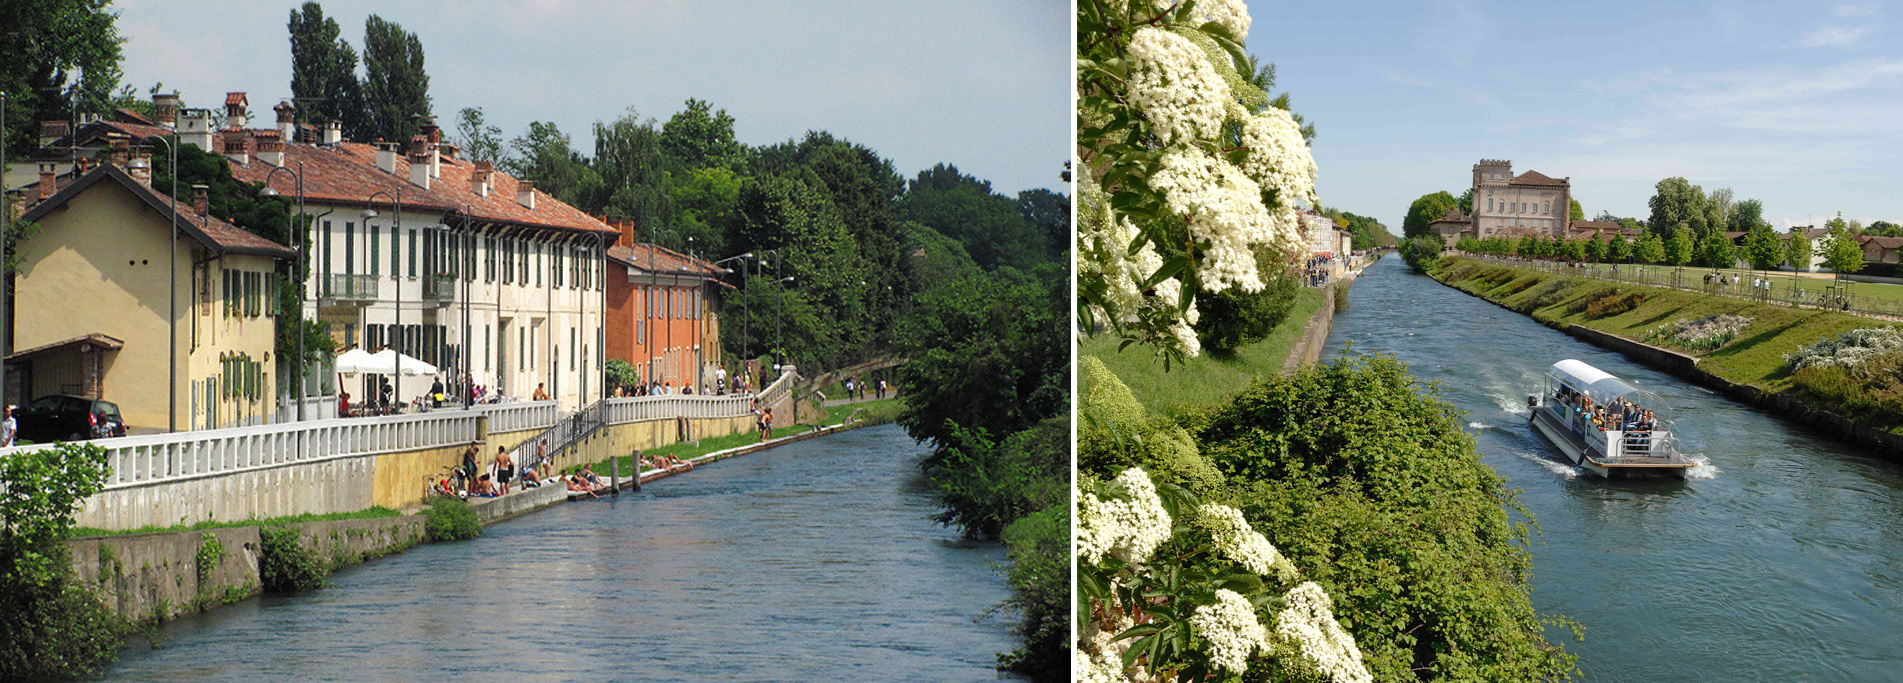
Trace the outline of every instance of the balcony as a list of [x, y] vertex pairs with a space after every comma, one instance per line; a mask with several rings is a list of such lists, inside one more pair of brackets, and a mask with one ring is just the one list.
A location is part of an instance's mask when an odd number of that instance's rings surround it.
[[357, 274], [330, 274], [324, 298], [337, 302], [348, 303], [366, 303], [376, 300], [378, 293], [377, 278], [371, 275]]
[[452, 274], [438, 274], [424, 278], [422, 296], [425, 301], [441, 304], [446, 304], [454, 299], [456, 294], [458, 283], [457, 277]]

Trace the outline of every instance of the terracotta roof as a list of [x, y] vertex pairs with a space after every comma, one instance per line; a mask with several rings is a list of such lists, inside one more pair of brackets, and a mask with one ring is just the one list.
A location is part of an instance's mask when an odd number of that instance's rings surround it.
[[228, 92], [225, 102], [227, 106], [239, 104], [248, 104], [247, 97], [245, 92]]
[[114, 112], [122, 121], [130, 123], [149, 125], [156, 125], [156, 121], [153, 120], [140, 113], [128, 108], [118, 108]]
[[639, 271], [657, 274], [688, 274], [705, 277], [717, 277], [729, 271], [702, 260], [652, 244], [618, 245], [610, 246], [607, 252], [609, 258]]
[[1458, 207], [1450, 207], [1443, 217], [1429, 222], [1430, 225], [1444, 222], [1449, 223], [1470, 223], [1471, 219], [1459, 211]]
[[[296, 252], [282, 245], [231, 225], [217, 218], [196, 213], [188, 201], [177, 206], [178, 225], [188, 235], [209, 249], [221, 253], [254, 254], [282, 258], [294, 257]], [[161, 220], [172, 220], [172, 200], [134, 179], [116, 165], [106, 164], [89, 172], [54, 195], [34, 206], [20, 218], [25, 221], [36, 221], [102, 180], [110, 179], [124, 186], [156, 212]]]
[[[596, 218], [537, 189], [534, 210], [516, 203], [518, 180], [498, 170], [492, 172], [488, 197], [477, 196], [471, 187], [472, 162], [444, 157], [440, 164], [440, 174], [426, 190], [408, 181], [407, 161], [398, 161], [399, 175], [385, 172], [377, 167], [375, 146], [347, 141], [333, 147], [285, 141], [285, 166], [296, 171], [301, 161], [306, 203], [339, 204], [361, 208], [370, 207], [369, 196], [376, 195], [375, 208], [388, 209], [399, 190], [406, 210], [460, 214], [465, 208], [476, 221], [583, 233], [615, 235], [619, 233]], [[255, 159], [248, 165], [231, 165], [235, 178], [247, 182], [263, 182], [275, 167]], [[276, 173], [270, 185], [282, 195], [294, 198], [298, 187], [291, 173]]]
[[1556, 179], [1543, 175], [1536, 171], [1529, 170], [1510, 181], [1509, 185], [1558, 186], [1569, 186], [1569, 181]]
[[1896, 249], [1903, 246], [1903, 237], [1874, 236], [1868, 235], [1858, 237], [1858, 240], [1868, 244], [1873, 243], [1884, 249]]

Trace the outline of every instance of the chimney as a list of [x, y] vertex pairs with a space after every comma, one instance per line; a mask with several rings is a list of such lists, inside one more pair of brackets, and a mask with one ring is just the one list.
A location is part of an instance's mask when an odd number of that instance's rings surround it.
[[194, 184], [192, 187], [193, 196], [192, 205], [195, 211], [202, 216], [209, 216], [208, 203], [208, 186], [203, 184]]
[[225, 103], [226, 115], [226, 128], [240, 128], [244, 126], [247, 118], [248, 101], [245, 92], [229, 92]]
[[277, 127], [281, 140], [288, 142], [295, 140], [295, 125], [294, 121], [295, 107], [293, 103], [287, 100], [280, 103], [273, 108], [276, 115]]
[[335, 146], [341, 143], [342, 139], [341, 122], [332, 120], [323, 124], [321, 136], [321, 143], [327, 146]]
[[223, 148], [222, 153], [234, 163], [244, 166], [249, 166], [250, 157], [247, 148], [250, 131], [240, 128], [233, 128], [222, 131]]
[[283, 166], [285, 161], [284, 143], [278, 131], [257, 131], [255, 135], [258, 159], [273, 166]]
[[520, 178], [517, 182], [518, 187], [516, 201], [521, 205], [531, 210], [535, 209], [535, 202], [534, 185], [532, 181]]
[[418, 145], [413, 145], [412, 150], [408, 156], [410, 181], [415, 185], [425, 190], [430, 188], [432, 177], [430, 170], [433, 151], [428, 149], [428, 144], [419, 136], [417, 140]]
[[213, 151], [214, 113], [208, 109], [184, 109], [177, 128], [184, 143], [194, 145], [207, 152]]
[[131, 159], [127, 166], [128, 173], [136, 180], [149, 187], [152, 181], [152, 169], [149, 151], [144, 147], [133, 150]]
[[427, 144], [429, 173], [431, 178], [440, 178], [441, 158], [440, 148], [441, 144], [441, 130], [435, 123], [433, 117], [426, 116], [421, 119], [419, 134]]
[[387, 143], [379, 141], [376, 145], [376, 163], [379, 169], [391, 174], [396, 174], [396, 168], [398, 153], [395, 143]]
[[127, 166], [131, 159], [131, 146], [129, 137], [120, 133], [112, 133], [108, 135], [109, 141], [109, 162], [123, 168]]
[[478, 196], [486, 198], [489, 194], [493, 173], [493, 162], [487, 161], [476, 161], [471, 172], [471, 191]]
[[44, 199], [56, 193], [57, 173], [57, 165], [52, 163], [42, 163], [39, 167], [40, 171], [39, 190], [39, 199]]
[[44, 147], [48, 146], [67, 136], [69, 129], [69, 122], [62, 120], [56, 121], [40, 121], [39, 146]]
[[177, 92], [156, 94], [153, 97], [153, 102], [156, 113], [156, 119], [160, 126], [170, 129], [175, 129], [180, 107], [180, 99]]

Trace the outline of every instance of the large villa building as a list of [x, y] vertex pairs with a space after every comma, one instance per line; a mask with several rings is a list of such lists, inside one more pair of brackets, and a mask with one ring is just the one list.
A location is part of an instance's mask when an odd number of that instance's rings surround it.
[[1574, 236], [1570, 210], [1571, 199], [1569, 178], [1556, 179], [1532, 170], [1514, 176], [1510, 160], [1484, 159], [1472, 167], [1471, 183], [1473, 210], [1471, 217], [1454, 210], [1430, 224], [1435, 233], [1443, 236], [1450, 244], [1462, 237], [1480, 237], [1532, 234], [1544, 237]]

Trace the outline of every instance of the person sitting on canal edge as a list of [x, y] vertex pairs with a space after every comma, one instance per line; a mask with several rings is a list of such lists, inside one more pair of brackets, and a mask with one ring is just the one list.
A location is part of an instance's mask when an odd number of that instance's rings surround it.
[[537, 386], [532, 395], [532, 400], [537, 401], [544, 401], [549, 400], [549, 396], [545, 390], [543, 383], [538, 383]]

